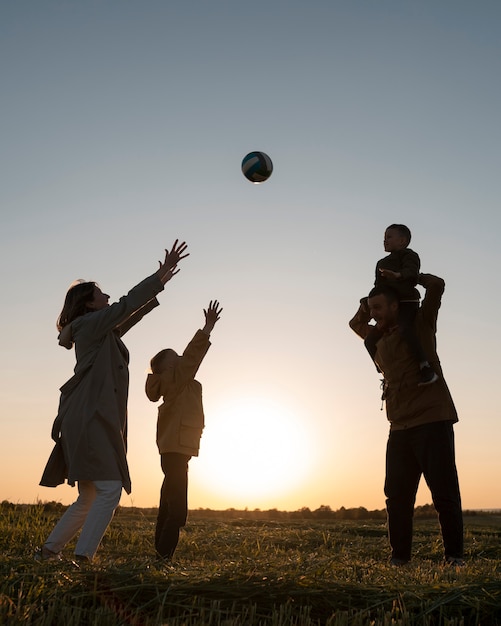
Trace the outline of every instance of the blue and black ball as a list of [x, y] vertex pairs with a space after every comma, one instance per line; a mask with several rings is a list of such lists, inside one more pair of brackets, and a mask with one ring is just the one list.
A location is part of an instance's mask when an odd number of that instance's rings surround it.
[[251, 183], [261, 183], [266, 181], [271, 176], [273, 169], [273, 165], [269, 156], [263, 152], [255, 151], [247, 154], [242, 161], [241, 168], [244, 175]]

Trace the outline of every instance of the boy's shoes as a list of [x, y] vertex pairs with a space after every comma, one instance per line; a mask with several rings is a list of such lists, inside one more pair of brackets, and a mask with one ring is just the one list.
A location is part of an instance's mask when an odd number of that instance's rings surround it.
[[420, 381], [417, 386], [423, 386], [431, 384], [438, 380], [438, 376], [434, 370], [430, 366], [426, 366], [420, 369]]

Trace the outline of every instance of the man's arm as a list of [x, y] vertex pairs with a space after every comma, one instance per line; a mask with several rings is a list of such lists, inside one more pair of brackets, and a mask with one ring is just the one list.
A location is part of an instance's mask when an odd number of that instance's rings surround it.
[[436, 329], [436, 321], [439, 309], [441, 305], [441, 299], [445, 289], [445, 282], [443, 279], [431, 274], [419, 274], [418, 283], [425, 288], [426, 292], [421, 305], [421, 313], [424, 320]]
[[363, 298], [360, 303], [359, 308], [354, 317], [349, 321], [349, 325], [352, 330], [363, 339], [368, 335], [370, 331], [373, 327], [369, 323], [371, 319], [367, 302], [367, 298]]
[[428, 298], [433, 299], [431, 298], [440, 300], [443, 293], [445, 289], [445, 281], [441, 278], [438, 277], [431, 274], [427, 274], [421, 273], [418, 278], [418, 284], [422, 285], [426, 289], [425, 300]]

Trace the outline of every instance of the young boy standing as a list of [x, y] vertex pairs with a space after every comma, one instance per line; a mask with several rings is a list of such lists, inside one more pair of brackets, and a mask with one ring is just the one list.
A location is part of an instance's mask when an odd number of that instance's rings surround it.
[[[420, 294], [416, 287], [420, 271], [420, 259], [417, 253], [410, 249], [411, 232], [409, 228], [402, 224], [392, 224], [386, 229], [384, 239], [384, 248], [388, 255], [378, 261], [376, 266], [375, 287], [385, 286], [394, 289], [398, 295], [399, 303], [398, 330], [418, 364], [420, 369], [420, 380], [419, 385], [427, 385], [435, 382], [439, 378], [432, 368], [417, 336], [414, 330], [414, 319], [419, 308]], [[367, 349], [373, 360], [377, 349], [376, 344], [382, 336], [376, 325], [364, 342]]]
[[185, 526], [188, 510], [187, 498], [188, 480], [188, 463], [192, 456], [198, 456], [200, 440], [204, 426], [204, 415], [202, 401], [202, 386], [195, 378], [198, 369], [210, 346], [210, 334], [223, 311], [216, 299], [210, 303], [206, 311], [204, 308], [205, 326], [196, 332], [181, 356], [171, 349], [162, 350], [152, 358], [150, 363], [152, 373], [148, 374], [145, 388], [146, 394], [153, 403], [163, 397], [163, 401], [158, 410], [157, 435], [157, 444], [161, 457], [161, 465], [164, 475], [160, 496], [160, 502], [155, 534], [155, 546], [157, 554], [163, 559], [171, 559], [178, 544], [180, 527]]

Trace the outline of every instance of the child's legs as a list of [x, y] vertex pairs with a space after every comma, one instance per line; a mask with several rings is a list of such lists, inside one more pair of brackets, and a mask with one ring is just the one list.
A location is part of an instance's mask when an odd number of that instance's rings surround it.
[[402, 337], [407, 344], [413, 356], [418, 363], [421, 364], [428, 361], [427, 357], [415, 332], [414, 327], [415, 316], [419, 308], [419, 302], [400, 302], [399, 304], [398, 325], [399, 331]]
[[113, 517], [115, 510], [119, 503], [122, 489], [122, 482], [115, 480], [92, 481], [97, 493], [86, 518], [79, 538], [75, 550], [75, 554], [85, 556], [91, 559], [93, 558], [99, 546], [103, 536]]
[[188, 511], [187, 493], [188, 485], [188, 463], [191, 457], [180, 453], [163, 453], [161, 457], [161, 464], [164, 476], [161, 492], [160, 503], [155, 536], [155, 546], [158, 553], [165, 558], [170, 558], [174, 552], [179, 538], [179, 529], [185, 525]]
[[96, 496], [96, 491], [94, 485], [91, 481], [78, 481], [78, 489], [79, 495], [77, 499], [66, 511], [49, 536], [44, 545], [49, 550], [56, 553], [61, 551], [64, 547], [76, 534], [82, 527], [89, 511]]

